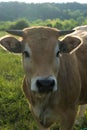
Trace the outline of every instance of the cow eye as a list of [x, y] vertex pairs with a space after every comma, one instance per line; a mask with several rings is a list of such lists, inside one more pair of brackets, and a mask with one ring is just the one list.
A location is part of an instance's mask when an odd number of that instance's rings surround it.
[[59, 57], [60, 51], [59, 51], [56, 53], [56, 57]]
[[29, 56], [30, 58], [29, 52], [25, 51], [24, 50], [23, 55], [28, 58]]

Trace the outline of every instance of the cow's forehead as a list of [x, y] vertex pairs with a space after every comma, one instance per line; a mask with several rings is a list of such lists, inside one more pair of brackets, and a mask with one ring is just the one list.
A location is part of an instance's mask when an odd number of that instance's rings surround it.
[[24, 31], [25, 35], [24, 40], [25, 42], [24, 43], [25, 45], [28, 44], [30, 48], [34, 50], [38, 49], [39, 51], [45, 49], [50, 48], [48, 49], [53, 48], [56, 46], [58, 38], [58, 30], [57, 30], [53, 28], [45, 27], [40, 27], [38, 28], [33, 28], [25, 29]]
[[27, 37], [36, 37], [34, 38], [39, 37], [52, 37], [50, 36], [58, 37], [58, 30], [54, 28], [44, 27], [30, 27], [32, 28], [28, 28], [24, 29], [24, 35]]
[[33, 37], [29, 37], [24, 43], [24, 49], [27, 47], [31, 49], [31, 51], [35, 53], [36, 52], [37, 53], [41, 52], [40, 53], [46, 52], [45, 51], [49, 53], [50, 52], [54, 51], [54, 49], [56, 49], [58, 42], [58, 40], [53, 37], [48, 38], [42, 37], [36, 38], [34, 39]]

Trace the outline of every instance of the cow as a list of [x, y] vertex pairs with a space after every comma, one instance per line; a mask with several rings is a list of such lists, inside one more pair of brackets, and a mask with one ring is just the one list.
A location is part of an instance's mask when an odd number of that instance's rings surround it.
[[[2, 46], [8, 50], [8, 51], [16, 53], [22, 53], [22, 58], [24, 70], [25, 74], [23, 82], [23, 91], [25, 95], [29, 102], [29, 105], [31, 112], [35, 119], [38, 125], [38, 129], [41, 130], [50, 130], [51, 125], [52, 125], [56, 122], [60, 122], [60, 129], [63, 130], [72, 130], [75, 120], [77, 114], [78, 106], [82, 105], [87, 103], [87, 79], [86, 81], [87, 75], [87, 38], [85, 29], [78, 31], [81, 29], [75, 28], [74, 30], [68, 31], [62, 31], [54, 28], [40, 26], [36, 27], [26, 28], [22, 30], [7, 30], [8, 33], [12, 34], [12, 35], [6, 36], [1, 38], [0, 41], [1, 46]], [[19, 40], [15, 37], [13, 35], [16, 35], [23, 38]], [[59, 38], [63, 35], [67, 35], [63, 38]]]
[[[84, 48], [80, 48], [80, 53], [82, 53], [81, 56], [84, 57], [85, 60], [84, 63], [86, 65], [85, 62], [86, 62], [86, 57], [83, 56], [84, 54], [87, 55], [87, 52], [86, 52], [86, 46], [87, 46], [86, 40], [87, 41], [87, 25], [84, 26], [78, 26], [78, 27], [74, 28], [74, 30], [77, 30], [73, 33], [73, 36], [77, 35], [77, 36], [79, 36], [80, 38], [82, 38], [84, 44], [82, 47]], [[87, 105], [85, 105], [86, 103], [81, 104], [80, 109], [78, 111], [80, 113], [78, 114], [79, 116], [77, 116], [78, 117], [76, 121], [76, 124], [78, 124], [79, 123], [79, 119], [81, 123], [81, 118], [83, 118], [84, 116], [85, 111], [87, 109]], [[85, 93], [83, 93], [83, 97], [86, 98], [86, 92]], [[82, 88], [82, 91], [86, 91]], [[82, 51], [85, 51], [85, 52], [82, 52]], [[83, 61], [82, 58], [81, 61]], [[78, 53], [79, 53], [79, 50]], [[85, 69], [86, 67], [84, 68]], [[84, 49], [85, 48], [85, 50]], [[72, 34], [71, 34], [72, 35]], [[80, 57], [81, 58], [81, 57]], [[84, 105], [83, 104], [84, 104]]]

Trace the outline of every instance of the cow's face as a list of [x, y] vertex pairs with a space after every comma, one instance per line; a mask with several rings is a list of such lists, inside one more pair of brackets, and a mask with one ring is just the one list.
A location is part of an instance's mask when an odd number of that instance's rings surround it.
[[[40, 28], [35, 28], [25, 29], [23, 32], [23, 39], [21, 42], [16, 39], [12, 37], [6, 37], [1, 39], [1, 44], [6, 48], [11, 51], [16, 52], [20, 52], [21, 50], [23, 57], [23, 64], [25, 72], [27, 83], [29, 88], [32, 92], [45, 93], [53, 92], [58, 90], [58, 85], [57, 78], [59, 70], [60, 64], [60, 53], [68, 53], [72, 51], [74, 49], [80, 44], [81, 40], [77, 38], [68, 36], [61, 41], [58, 41], [59, 31], [55, 29], [48, 28], [42, 27], [38, 27]], [[8, 44], [5, 44], [6, 43]]]
[[[55, 35], [48, 33], [48, 30], [46, 30], [43, 34], [43, 29], [38, 32], [38, 30], [33, 30], [31, 35], [28, 35], [23, 41], [24, 46], [23, 49], [23, 63], [26, 75], [28, 81], [31, 85], [31, 90], [36, 92], [45, 93], [46, 93], [58, 90], [57, 89], [57, 75], [59, 68], [59, 52], [58, 37], [55, 36]], [[34, 34], [36, 35], [33, 35]]]

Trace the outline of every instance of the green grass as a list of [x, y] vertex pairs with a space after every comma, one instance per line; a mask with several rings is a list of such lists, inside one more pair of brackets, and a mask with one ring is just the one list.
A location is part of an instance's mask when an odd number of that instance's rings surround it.
[[4, 31], [5, 32], [1, 31], [0, 31], [0, 37], [4, 36], [5, 35], [9, 35]]
[[[7, 52], [4, 50], [0, 48], [0, 130], [37, 130], [36, 124], [29, 110], [29, 107], [26, 99], [22, 91], [22, 82], [24, 73], [23, 70], [21, 62], [21, 55], [15, 55], [11, 53]], [[75, 125], [74, 130], [81, 130], [79, 129], [87, 127], [87, 113], [86, 113], [84, 118], [80, 125], [81, 126], [76, 126]], [[57, 125], [51, 130], [57, 130], [58, 126]]]
[[28, 104], [24, 95], [22, 91], [22, 83], [23, 75], [24, 75], [22, 66], [21, 61], [21, 57], [20, 55], [16, 55], [9, 53], [5, 51], [0, 48], [0, 130], [29, 130], [30, 127], [30, 130], [33, 130], [33, 124], [35, 128], [32, 116], [29, 110]]

